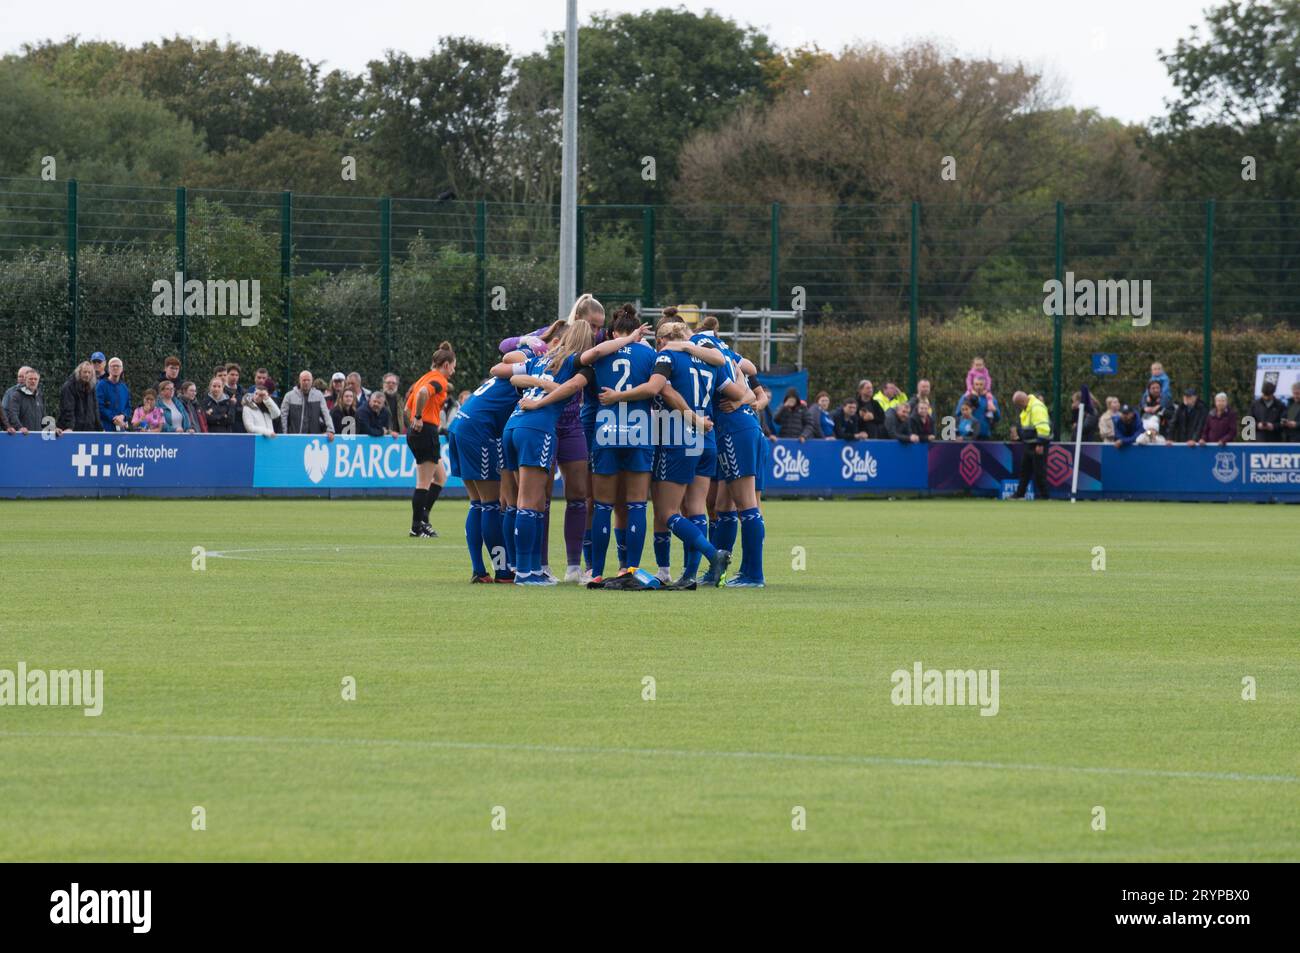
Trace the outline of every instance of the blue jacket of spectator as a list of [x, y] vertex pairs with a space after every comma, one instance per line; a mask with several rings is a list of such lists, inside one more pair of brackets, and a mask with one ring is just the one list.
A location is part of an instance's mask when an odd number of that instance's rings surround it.
[[[992, 425], [997, 423], [1001, 418], [1000, 405], [995, 403], [993, 409], [993, 415], [991, 419], [986, 415], [989, 410], [988, 394], [976, 398], [978, 403], [973, 413], [979, 429], [978, 434], [979, 439], [989, 439], [992, 435]], [[975, 396], [973, 394], [961, 398], [954, 409], [954, 417], [961, 420], [961, 405], [963, 401], [968, 401]]]
[[819, 420], [822, 437], [827, 438], [833, 437], [835, 432], [834, 421], [831, 414], [819, 407]]
[[131, 416], [129, 389], [121, 379], [115, 384], [106, 376], [99, 380], [96, 389], [100, 420], [105, 431], [112, 432], [117, 430], [112, 418], [121, 414], [129, 424]]
[[1116, 441], [1123, 445], [1133, 445], [1135, 441], [1143, 432], [1142, 422], [1137, 414], [1133, 415], [1131, 421], [1125, 422], [1122, 414], [1113, 414], [1114, 433]]
[[172, 413], [172, 408], [160, 399], [156, 404], [163, 416], [163, 432], [170, 432], [185, 433], [193, 426], [190, 420], [189, 415], [182, 401], [174, 397], [173, 404], [177, 413]]
[[1166, 407], [1170, 404], [1172, 399], [1170, 378], [1167, 373], [1163, 372], [1152, 376], [1148, 379], [1159, 381], [1161, 388], [1161, 394], [1162, 402]]

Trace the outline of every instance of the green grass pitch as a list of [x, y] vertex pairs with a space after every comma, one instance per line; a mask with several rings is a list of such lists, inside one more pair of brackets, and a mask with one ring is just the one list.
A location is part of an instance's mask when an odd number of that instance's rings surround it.
[[[762, 860], [1300, 860], [1295, 511], [1277, 506], [914, 500], [767, 502], [767, 590], [630, 593], [469, 585], [461, 501], [442, 500], [432, 514], [440, 540], [406, 539], [406, 501], [78, 501], [0, 502], [0, 667], [103, 669], [106, 701], [98, 719], [71, 708], [0, 707], [0, 860]], [[985, 718], [976, 707], [893, 705], [891, 673], [920, 661], [926, 668], [999, 670], [999, 714]], [[192, 568], [194, 546], [210, 550], [203, 572]], [[205, 809], [207, 830], [192, 830], [193, 807]], [[346, 676], [356, 679], [356, 700], [341, 697]], [[1096, 546], [1105, 547], [1105, 571], [1092, 570]], [[1241, 698], [1247, 675], [1257, 684], [1255, 701]], [[654, 678], [655, 699], [642, 699], [645, 677]], [[504, 808], [505, 830], [492, 829], [495, 808]], [[1093, 830], [1096, 807], [1105, 809], [1105, 830]], [[557, 519], [551, 551], [563, 547]]]

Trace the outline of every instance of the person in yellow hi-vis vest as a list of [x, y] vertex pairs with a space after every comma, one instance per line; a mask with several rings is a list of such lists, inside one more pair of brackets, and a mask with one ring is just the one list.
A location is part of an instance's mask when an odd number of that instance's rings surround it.
[[908, 402], [908, 395], [901, 390], [893, 381], [888, 381], [881, 390], [874, 395], [874, 399], [881, 409], [882, 413], [886, 413], [900, 404]]
[[1013, 396], [1013, 405], [1019, 409], [1019, 422], [1011, 427], [1012, 440], [1020, 439], [1024, 445], [1020, 471], [1020, 481], [1015, 495], [1016, 499], [1024, 499], [1031, 476], [1034, 482], [1036, 499], [1048, 499], [1047, 466], [1047, 452], [1051, 437], [1051, 423], [1047, 408], [1043, 401], [1034, 395], [1018, 390]]

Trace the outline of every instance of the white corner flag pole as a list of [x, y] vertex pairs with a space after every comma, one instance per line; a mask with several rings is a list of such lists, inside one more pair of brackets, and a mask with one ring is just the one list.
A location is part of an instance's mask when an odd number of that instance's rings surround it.
[[1085, 408], [1081, 402], [1078, 417], [1078, 422], [1074, 452], [1071, 497], [1071, 503], [1076, 502], [1080, 463]]
[[576, 281], [577, 228], [577, 136], [578, 132], [577, 99], [578, 67], [577, 61], [578, 37], [576, 0], [567, 0], [563, 83], [562, 143], [562, 172], [558, 296], [557, 316], [567, 316], [577, 296]]

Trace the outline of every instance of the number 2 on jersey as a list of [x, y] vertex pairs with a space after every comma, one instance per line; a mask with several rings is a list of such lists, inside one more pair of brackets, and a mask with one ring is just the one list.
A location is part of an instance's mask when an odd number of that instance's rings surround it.
[[613, 390], [618, 391], [622, 391], [630, 389], [626, 385], [631, 372], [631, 363], [629, 359], [624, 358], [620, 358], [613, 361], [611, 366], [615, 373], [620, 373], [621, 369], [621, 375], [614, 386]]

